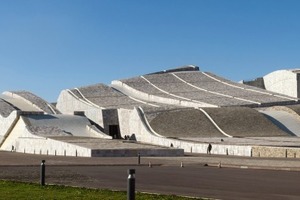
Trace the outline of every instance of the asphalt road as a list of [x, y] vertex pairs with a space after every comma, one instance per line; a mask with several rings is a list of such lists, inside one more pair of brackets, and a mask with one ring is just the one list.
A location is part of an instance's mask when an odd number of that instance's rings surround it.
[[[208, 167], [197, 165], [181, 168], [178, 166], [155, 166], [151, 168], [147, 166], [73, 166], [46, 166], [46, 184], [60, 184], [87, 187], [96, 188], [106, 188], [126, 191], [127, 183], [127, 170], [131, 168], [136, 169], [136, 190], [142, 192], [174, 194], [197, 197], [207, 197], [219, 199], [268, 199], [272, 200], [281, 199], [300, 199], [300, 171], [282, 171], [254, 169], [226, 168]], [[39, 166], [0, 166], [0, 179], [4, 179], [39, 182]]]
[[[199, 160], [208, 159], [212, 160], [216, 159], [220, 161], [221, 157], [207, 157], [203, 155], [203, 157], [167, 158], [144, 158], [141, 166], [136, 165], [136, 158], [94, 158], [46, 157], [46, 184], [57, 184], [96, 188], [105, 188], [126, 191], [127, 185], [127, 170], [132, 168], [136, 170], [136, 191], [143, 192], [158, 193], [197, 197], [205, 197], [217, 199], [264, 199], [300, 199], [300, 172], [297, 167], [294, 171], [288, 170], [259, 169], [234, 167], [225, 167], [219, 168], [215, 165], [204, 166]], [[36, 162], [45, 156], [8, 153], [0, 152], [0, 179], [4, 179], [35, 182], [39, 182], [40, 176], [40, 164], [30, 165], [28, 163]], [[290, 163], [296, 166], [299, 160], [292, 160], [270, 159], [266, 161], [248, 158], [225, 158], [227, 163], [233, 162], [245, 164], [253, 162], [261, 164], [283, 162]], [[185, 162], [189, 162], [182, 168], [178, 164], [178, 160], [186, 159]], [[151, 160], [154, 164], [152, 168], [147, 167], [148, 160]], [[27, 163], [22, 166], [18, 163]]]

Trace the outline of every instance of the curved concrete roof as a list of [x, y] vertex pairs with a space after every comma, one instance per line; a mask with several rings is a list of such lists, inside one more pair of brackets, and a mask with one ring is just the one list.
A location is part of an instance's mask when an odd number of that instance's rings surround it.
[[1, 97], [16, 107], [23, 111], [27, 111], [40, 112], [42, 111], [49, 114], [61, 114], [55, 107], [40, 97], [30, 92], [26, 91], [13, 91], [7, 92], [9, 91], [2, 93]]
[[46, 101], [40, 97], [30, 92], [26, 91], [14, 91], [13, 93], [18, 95], [31, 102], [35, 105], [41, 109], [45, 112], [51, 114], [61, 114], [54, 106]]
[[185, 138], [208, 137], [224, 137], [214, 126], [202, 112], [198, 110], [194, 109], [172, 109], [174, 110], [169, 110], [161, 112], [162, 111], [153, 112], [145, 111], [146, 118], [147, 118], [152, 129], [157, 133], [164, 136], [168, 137]]
[[291, 136], [280, 129], [269, 120], [265, 116], [254, 109], [243, 107], [229, 107], [227, 108], [203, 108], [211, 117], [221, 129], [227, 133], [232, 136], [239, 137], [264, 137], [285, 136]]
[[117, 108], [133, 108], [139, 106], [152, 106], [146, 103], [148, 102], [144, 103], [140, 101], [135, 100], [111, 87], [105, 85], [100, 83], [101, 84], [97, 84], [78, 88], [70, 90], [74, 93], [72, 94], [76, 95], [79, 98], [85, 101], [87, 100], [98, 106], [106, 109]]
[[[144, 110], [146, 116], [152, 129], [159, 134], [168, 137], [184, 138], [219, 137], [225, 137], [200, 110], [194, 109], [180, 109], [161, 110]], [[230, 135], [236, 137], [260, 137], [291, 136], [280, 129], [270, 121], [262, 114], [255, 110], [250, 108], [240, 107], [230, 107], [225, 108], [202, 108], [214, 121], [221, 130]]]
[[266, 90], [275, 92], [295, 98], [299, 98], [299, 82], [299, 74], [300, 70], [298, 69], [283, 69], [285, 70], [280, 70], [274, 71], [268, 74], [263, 77], [264, 86]]
[[12, 112], [16, 110], [18, 109], [16, 108], [12, 105], [3, 99], [2, 99], [0, 95], [0, 115], [3, 117], [8, 117], [11, 113]]
[[[291, 104], [298, 100], [297, 99], [254, 87], [238, 83], [236, 83], [218, 76], [211, 73], [207, 73], [196, 71], [181, 71], [177, 72], [152, 74], [121, 80], [119, 81], [128, 87], [145, 94], [151, 95], [164, 98], [194, 102], [204, 103], [222, 107], [227, 106], [244, 106], [257, 107], [267, 105], [272, 105]], [[129, 90], [122, 85], [120, 83], [117, 88], [125, 93]], [[116, 84], [116, 81], [111, 84]]]
[[[109, 86], [98, 84], [63, 91], [61, 98], [62, 105], [66, 107], [65, 113], [84, 112], [108, 134], [110, 125], [119, 125], [121, 136], [134, 132], [138, 141], [147, 142], [154, 144], [170, 146], [170, 142], [176, 142], [178, 147], [183, 143], [181, 147], [192, 150], [191, 146], [207, 137], [204, 143], [213, 140], [226, 137], [259, 137], [290, 136], [277, 127], [264, 115], [249, 107], [255, 107], [291, 104], [295, 103], [297, 99], [242, 84], [236, 83], [208, 72], [200, 72], [196, 66], [187, 66], [182, 68], [168, 70], [133, 78], [121, 80], [115, 85]], [[7, 92], [0, 96], [0, 115], [6, 117], [15, 110], [37, 112], [22, 112], [13, 119], [14, 115], [2, 121], [13, 128], [15, 124], [22, 127], [24, 131], [17, 129], [10, 133], [15, 135], [2, 134], [2, 138], [7, 138], [5, 149], [11, 150], [10, 140], [17, 140], [16, 145], [22, 144], [20, 149], [27, 152], [27, 140], [34, 136], [27, 131], [41, 137], [45, 141], [43, 137], [50, 138], [60, 138], [71, 143], [87, 143], [93, 137], [105, 138], [109, 137], [92, 125], [87, 117], [80, 116], [56, 114], [60, 112], [38, 96], [26, 91], [18, 91], [14, 92]], [[100, 110], [126, 108], [131, 109], [140, 105], [144, 109], [122, 110], [114, 115], [110, 115]], [[249, 155], [251, 150], [248, 147], [234, 150], [237, 155]], [[200, 148], [193, 146], [195, 152], [201, 153], [206, 144], [202, 144]], [[221, 145], [219, 153], [225, 153], [225, 147]], [[24, 134], [21, 138], [14, 137], [20, 134]], [[32, 144], [44, 145], [38, 141]], [[292, 73], [299, 73], [297, 69]], [[47, 145], [58, 144], [52, 142]], [[166, 137], [161, 137], [154, 132], [161, 135]], [[139, 94], [144, 96], [139, 98]], [[211, 108], [217, 106], [221, 108]], [[95, 121], [93, 116], [97, 116]], [[30, 138], [26, 138], [29, 133]], [[53, 149], [52, 146], [47, 148]], [[76, 150], [77, 157], [77, 149], [69, 149]]]
[[276, 70], [267, 74], [268, 75], [269, 74], [276, 73], [280, 72], [278, 73], [285, 71], [295, 73], [300, 73], [300, 69], [298, 68], [294, 68], [296, 69], [286, 69]]

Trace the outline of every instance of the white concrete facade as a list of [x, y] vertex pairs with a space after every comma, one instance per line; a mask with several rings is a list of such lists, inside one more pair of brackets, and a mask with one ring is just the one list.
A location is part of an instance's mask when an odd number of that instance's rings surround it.
[[[88, 99], [79, 94], [75, 95], [75, 90], [63, 90], [59, 95], [56, 106], [62, 113], [72, 115], [77, 112], [84, 112], [84, 115], [101, 127], [101, 131], [108, 133], [108, 125], [119, 125], [121, 137], [134, 134], [138, 142], [146, 143], [166, 147], [173, 147], [173, 149], [182, 149], [186, 152], [191, 153], [207, 153], [208, 142], [206, 140], [200, 141], [185, 140], [165, 137], [158, 134], [151, 128], [143, 112], [140, 108], [129, 109], [119, 108], [105, 109], [100, 105], [96, 105]], [[0, 119], [0, 126], [5, 128], [0, 130], [0, 149], [8, 151], [14, 151], [26, 153], [68, 156], [82, 156], [86, 157], [97, 156], [112, 156], [116, 154], [126, 157], [125, 153], [136, 155], [139, 150], [130, 152], [125, 149], [112, 150], [104, 149], [89, 148], [75, 144], [71, 142], [61, 141], [55, 139], [32, 134], [26, 127], [26, 123], [21, 116], [20, 120], [17, 115], [11, 114], [9, 117]], [[174, 95], [169, 97], [168, 93], [166, 92], [160, 96], [155, 94], [149, 94], [135, 89], [120, 81], [112, 81], [112, 87], [131, 97], [150, 103], [154, 102], [169, 105], [198, 108], [201, 107], [219, 107], [212, 104], [204, 103], [186, 98], [179, 98]], [[264, 79], [266, 89], [275, 92], [298, 98], [299, 89], [298, 84], [298, 74], [290, 70], [280, 70], [265, 76]], [[236, 145], [220, 143], [212, 143], [211, 154], [246, 156], [253, 156], [253, 146], [247, 144]], [[89, 134], [83, 134], [87, 137], [99, 137], [99, 133], [90, 126], [86, 127]], [[70, 132], [76, 132], [74, 125]], [[223, 132], [224, 137], [229, 137], [231, 136]], [[150, 155], [152, 154], [148, 149], [145, 153]], [[7, 133], [11, 134], [6, 139]], [[103, 134], [103, 138], [106, 138], [106, 134]], [[107, 138], [112, 138], [108, 134]], [[77, 136], [84, 137], [78, 134]], [[175, 154], [170, 153], [171, 156]], [[218, 129], [216, 122], [215, 125]], [[23, 99], [16, 96], [19, 99]]]
[[283, 94], [289, 96], [298, 98], [298, 86], [297, 73], [294, 72], [294, 70], [279, 70], [268, 74], [267, 75], [263, 77], [266, 90]]
[[11, 99], [9, 100], [7, 100], [16, 106], [23, 111], [37, 111], [43, 112], [43, 110], [33, 103], [22, 97], [17, 94], [7, 91], [2, 94], [6, 96]]
[[13, 111], [9, 116], [5, 118], [1, 116], [0, 117], [0, 128], [1, 126], [0, 133], [0, 147], [3, 141], [7, 136], [13, 127], [14, 125], [17, 121], [19, 117], [18, 111]]
[[103, 127], [104, 127], [102, 109], [94, 106], [84, 101], [73, 95], [68, 91], [67, 90], [63, 90], [60, 94], [57, 101], [57, 109], [61, 111], [62, 113], [67, 114], [73, 115], [75, 111], [84, 111], [86, 117], [87, 117], [92, 120], [99, 125]]
[[1, 150], [9, 151], [13, 151], [23, 153], [38, 154], [49, 155], [72, 156], [91, 157], [91, 149], [68, 143], [44, 137], [34, 135], [26, 128], [26, 124], [21, 116], [14, 128], [10, 133], [9, 137], [5, 140], [1, 147]]
[[[0, 150], [17, 152], [22, 153], [36, 154], [45, 155], [64, 156], [87, 157], [117, 157], [132, 156], [136, 157], [139, 153], [144, 156], [183, 156], [184, 154], [183, 150], [172, 149], [166, 148], [148, 148], [142, 148], [144, 147], [136, 148], [126, 148], [126, 145], [122, 148], [111, 146], [108, 149], [107, 146], [103, 148], [99, 146], [92, 148], [93, 144], [89, 143], [88, 140], [99, 140], [94, 142], [96, 144], [99, 142], [100, 138], [91, 138], [91, 136], [83, 138], [82, 136], [77, 138], [73, 136], [61, 137], [52, 137], [42, 136], [36, 135], [31, 133], [27, 127], [26, 117], [21, 116], [10, 133], [6, 139], [1, 146]], [[113, 140], [102, 139], [101, 143], [108, 143]]]

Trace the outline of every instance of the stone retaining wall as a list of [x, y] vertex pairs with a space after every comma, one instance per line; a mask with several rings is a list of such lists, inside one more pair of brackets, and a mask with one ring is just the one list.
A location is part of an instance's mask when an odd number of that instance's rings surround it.
[[284, 147], [277, 147], [259, 146], [254, 146], [256, 147], [252, 147], [252, 156], [255, 157], [270, 157], [287, 158], [300, 158], [300, 148]]

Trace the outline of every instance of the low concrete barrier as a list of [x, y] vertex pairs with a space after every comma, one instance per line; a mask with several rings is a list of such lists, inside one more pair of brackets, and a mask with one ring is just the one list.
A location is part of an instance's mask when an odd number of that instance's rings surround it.
[[300, 148], [281, 147], [277, 147], [259, 146], [255, 146], [253, 147], [252, 148], [252, 156], [255, 157], [269, 157], [286, 158], [300, 158]]

